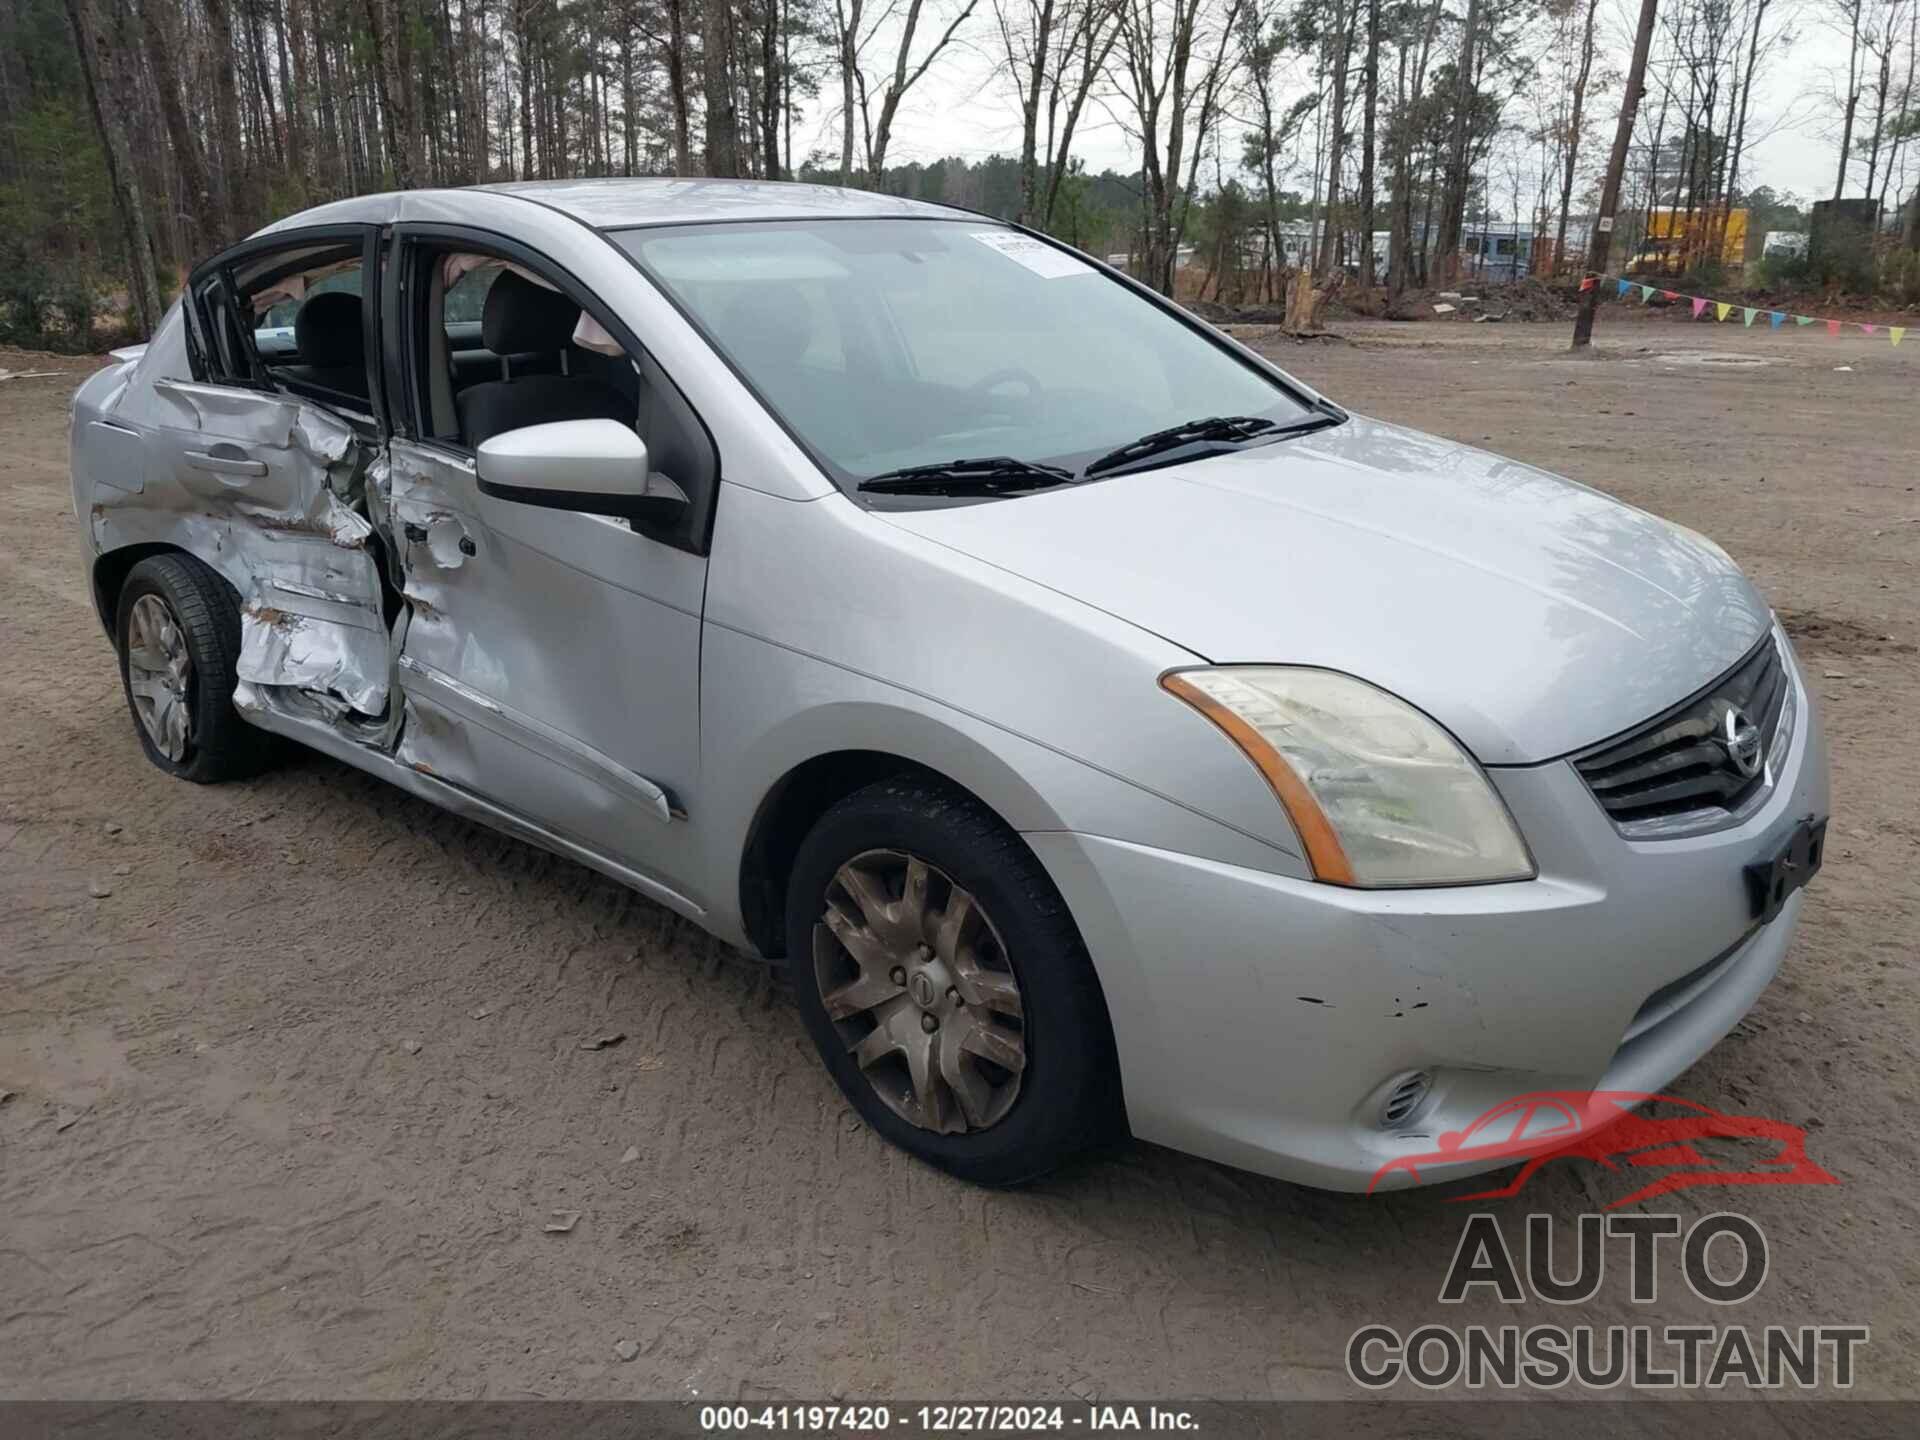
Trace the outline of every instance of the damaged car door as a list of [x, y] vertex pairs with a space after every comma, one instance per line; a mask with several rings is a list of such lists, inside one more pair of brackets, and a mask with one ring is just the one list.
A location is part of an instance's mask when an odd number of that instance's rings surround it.
[[[399, 386], [387, 463], [375, 476], [374, 514], [384, 516], [398, 560], [405, 617], [396, 673], [404, 708], [396, 759], [413, 770], [482, 797], [514, 817], [620, 868], [641, 889], [677, 888], [689, 861], [681, 800], [697, 778], [700, 619], [706, 559], [671, 526], [653, 529], [608, 515], [518, 502], [482, 491], [476, 453], [488, 438], [589, 417], [641, 429], [650, 406], [634, 340], [612, 338], [619, 321], [541, 256], [448, 226], [400, 225], [389, 308]], [[594, 306], [606, 323], [584, 321], [583, 303]]]
[[[149, 467], [178, 510], [171, 518], [191, 532], [189, 548], [217, 566], [241, 594], [242, 629], [234, 705], [257, 718], [276, 716], [282, 729], [303, 726], [378, 726], [388, 703], [389, 641], [375, 535], [365, 513], [365, 471], [378, 452], [380, 396], [371, 348], [373, 291], [379, 265], [378, 230], [370, 226], [337, 226], [246, 241], [201, 266], [189, 279], [186, 310], [192, 378], [160, 378], [151, 387]], [[298, 306], [298, 344], [261, 349], [254, 333], [272, 307]]]

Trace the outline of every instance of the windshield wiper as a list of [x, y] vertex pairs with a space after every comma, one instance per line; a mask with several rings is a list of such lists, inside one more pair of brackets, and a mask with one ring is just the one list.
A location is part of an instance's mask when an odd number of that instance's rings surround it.
[[1145, 435], [1091, 462], [1082, 473], [1089, 478], [1194, 444], [1230, 445], [1306, 433], [1341, 423], [1344, 417], [1322, 412], [1284, 426], [1264, 417], [1208, 417]]
[[1015, 493], [1070, 483], [1077, 478], [1073, 472], [1061, 467], [1025, 461], [1007, 456], [965, 458], [893, 470], [864, 479], [856, 487], [863, 492], [931, 495]]

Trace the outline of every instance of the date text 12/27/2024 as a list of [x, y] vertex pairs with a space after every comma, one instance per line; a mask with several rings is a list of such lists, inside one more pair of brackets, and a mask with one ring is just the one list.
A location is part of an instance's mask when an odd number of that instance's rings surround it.
[[699, 1427], [709, 1433], [792, 1432], [890, 1432], [914, 1435], [955, 1434], [997, 1434], [1013, 1432], [1130, 1432], [1193, 1433], [1200, 1427], [1191, 1410], [1153, 1405], [1087, 1403], [1081, 1406], [997, 1404], [922, 1404], [897, 1412], [883, 1404], [806, 1404], [702, 1406]]

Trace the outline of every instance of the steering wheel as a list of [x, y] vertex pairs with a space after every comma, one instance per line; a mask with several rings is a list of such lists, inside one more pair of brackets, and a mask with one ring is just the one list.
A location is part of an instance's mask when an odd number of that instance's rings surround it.
[[[982, 415], [1003, 415], [1009, 418], [1019, 418], [1033, 414], [1045, 389], [1032, 373], [1020, 367], [1006, 367], [989, 373], [969, 385], [966, 393], [977, 401]], [[992, 393], [999, 387], [1010, 383], [1017, 383], [1025, 387], [1026, 393], [1023, 397], [997, 396]]]

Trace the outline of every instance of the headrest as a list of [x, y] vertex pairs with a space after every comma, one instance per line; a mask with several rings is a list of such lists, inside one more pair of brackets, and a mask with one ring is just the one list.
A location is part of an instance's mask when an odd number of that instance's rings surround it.
[[301, 305], [294, 318], [294, 334], [300, 360], [305, 364], [323, 367], [359, 366], [364, 363], [362, 297], [342, 290], [313, 295]]
[[509, 270], [501, 273], [489, 289], [483, 310], [482, 337], [486, 347], [498, 355], [565, 350], [582, 313], [579, 307], [559, 292], [541, 287]]
[[724, 339], [734, 348], [781, 363], [794, 363], [805, 352], [812, 338], [813, 315], [803, 296], [791, 290], [762, 284], [746, 287], [728, 304], [722, 326]]

